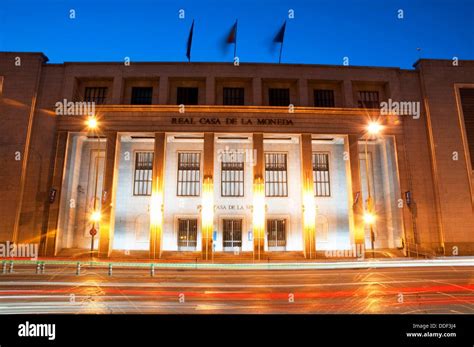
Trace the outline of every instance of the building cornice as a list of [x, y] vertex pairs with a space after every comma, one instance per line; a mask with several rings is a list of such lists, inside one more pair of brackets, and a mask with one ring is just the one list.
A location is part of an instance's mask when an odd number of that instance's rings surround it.
[[[344, 108], [327, 108], [307, 107], [295, 106], [291, 109], [288, 107], [266, 106], [233, 106], [211, 105], [190, 105], [183, 108], [178, 105], [101, 105], [96, 107], [97, 113], [122, 112], [145, 112], [168, 113], [175, 113], [184, 117], [186, 113], [202, 113], [206, 112], [215, 113], [234, 113], [277, 114], [281, 115], [302, 114], [326, 115], [357, 116], [380, 116], [380, 109]], [[184, 113], [179, 111], [184, 109]]]
[[[402, 133], [401, 116], [381, 116], [378, 109], [373, 110], [349, 108], [324, 108], [296, 107], [291, 113], [287, 107], [251, 106], [187, 106], [184, 112], [179, 112], [179, 105], [155, 105], [145, 106], [123, 105], [105, 105], [96, 108], [96, 116], [100, 124], [100, 131], [137, 132], [152, 132], [156, 131], [177, 132], [243, 132], [290, 133], [339, 134], [358, 134], [362, 136], [365, 132], [367, 124], [372, 120], [378, 120], [385, 128], [384, 134], [393, 135]], [[85, 131], [86, 116], [58, 116], [58, 131]]]

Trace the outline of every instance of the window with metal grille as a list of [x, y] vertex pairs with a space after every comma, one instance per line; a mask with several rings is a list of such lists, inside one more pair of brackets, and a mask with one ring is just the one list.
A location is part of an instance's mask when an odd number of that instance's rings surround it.
[[151, 105], [152, 103], [152, 98], [153, 88], [151, 87], [132, 87], [131, 104], [134, 105]]
[[196, 248], [197, 244], [197, 219], [178, 219], [178, 247], [181, 249], [192, 248]]
[[178, 87], [177, 90], [177, 104], [179, 105], [183, 104], [184, 105], [197, 105], [198, 103], [198, 88], [196, 87]]
[[87, 87], [85, 88], [84, 97], [84, 101], [87, 102], [93, 102], [98, 105], [102, 104], [106, 104], [105, 103], [107, 96], [107, 92], [108, 88], [106, 87]]
[[286, 219], [267, 219], [267, 230], [268, 246], [269, 248], [280, 247], [286, 247]]
[[223, 247], [227, 248], [242, 247], [242, 219], [223, 219]]
[[224, 87], [223, 90], [223, 104], [226, 105], [244, 105], [244, 88], [232, 88]]
[[358, 94], [358, 107], [361, 108], [380, 108], [379, 95], [378, 91], [359, 91]]
[[333, 90], [329, 90], [315, 89], [314, 92], [314, 106], [317, 107], [335, 107], [334, 92]]
[[240, 197], [244, 196], [244, 166], [243, 155], [238, 155], [235, 160], [223, 161], [221, 164], [221, 197]]
[[269, 105], [272, 106], [288, 106], [290, 103], [289, 89], [287, 88], [269, 88]]
[[177, 190], [177, 196], [200, 196], [200, 186], [201, 182], [200, 175], [200, 153], [178, 153], [178, 167]]
[[268, 197], [287, 197], [287, 155], [284, 153], [265, 153], [265, 195]]
[[152, 178], [153, 162], [154, 152], [136, 152], [135, 161], [134, 183], [134, 187], [133, 194], [136, 196], [150, 196], [152, 189]]
[[471, 169], [474, 170], [474, 88], [460, 88], [459, 92], [461, 101], [462, 108], [467, 141], [470, 154], [471, 165]]
[[313, 153], [312, 155], [313, 175], [313, 179], [315, 196], [320, 197], [328, 197], [331, 195], [330, 186], [329, 161], [329, 154], [325, 153]]

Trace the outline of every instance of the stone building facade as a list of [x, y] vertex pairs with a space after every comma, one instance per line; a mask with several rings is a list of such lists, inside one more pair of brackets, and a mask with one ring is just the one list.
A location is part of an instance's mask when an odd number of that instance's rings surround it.
[[[42, 254], [52, 256], [83, 254], [93, 248], [101, 256], [138, 254], [157, 259], [168, 253], [201, 255], [205, 260], [229, 251], [238, 256], [286, 252], [316, 259], [323, 251], [350, 249], [356, 245], [375, 250], [399, 250], [445, 256], [474, 255], [474, 61], [419, 60], [411, 71], [398, 68], [276, 64], [180, 63], [76, 63], [50, 64], [42, 53], [0, 52], [1, 146], [0, 241], [39, 243]], [[93, 226], [98, 232], [93, 241], [90, 232]], [[375, 124], [379, 133], [367, 131]]]

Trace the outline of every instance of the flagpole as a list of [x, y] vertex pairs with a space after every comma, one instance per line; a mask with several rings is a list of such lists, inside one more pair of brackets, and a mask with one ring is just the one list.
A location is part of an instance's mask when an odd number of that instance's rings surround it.
[[235, 24], [235, 32], [234, 49], [234, 64], [235, 62], [236, 54], [237, 38], [238, 23], [238, 19], [236, 19]]
[[193, 20], [189, 34], [187, 44], [187, 50], [186, 54], [188, 59], [188, 63], [190, 62], [191, 54], [192, 43], [194, 27], [194, 18]]
[[190, 31], [188, 38], [187, 48], [187, 52], [188, 64], [190, 61], [190, 56], [192, 40], [192, 34], [194, 22], [194, 18], [193, 20]]
[[283, 46], [284, 38], [286, 27], [286, 19], [285, 21], [278, 33], [274, 40], [276, 42], [280, 42], [281, 46], [280, 44], [279, 60], [278, 62], [280, 65], [281, 61], [282, 51]]
[[279, 55], [279, 65], [281, 63], [282, 49], [283, 45], [283, 41], [282, 39]]

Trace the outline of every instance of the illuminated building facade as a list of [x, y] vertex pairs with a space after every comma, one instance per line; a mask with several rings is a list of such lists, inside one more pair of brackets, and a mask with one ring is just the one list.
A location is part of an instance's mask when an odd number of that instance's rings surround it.
[[[44, 256], [72, 256], [89, 252], [92, 243], [99, 256], [167, 258], [199, 257], [209, 261], [229, 254], [238, 259], [262, 259], [270, 255], [312, 259], [325, 256], [325, 250], [347, 250], [357, 245], [378, 251], [397, 250], [406, 254], [461, 255], [474, 254], [474, 171], [474, 61], [463, 61], [419, 60], [414, 69], [278, 64], [179, 63], [77, 63], [49, 64], [41, 53], [0, 53], [1, 112], [7, 121], [2, 128], [2, 177], [0, 241], [39, 242]], [[91, 228], [97, 232], [92, 240]], [[19, 56], [22, 65], [15, 65]]]

